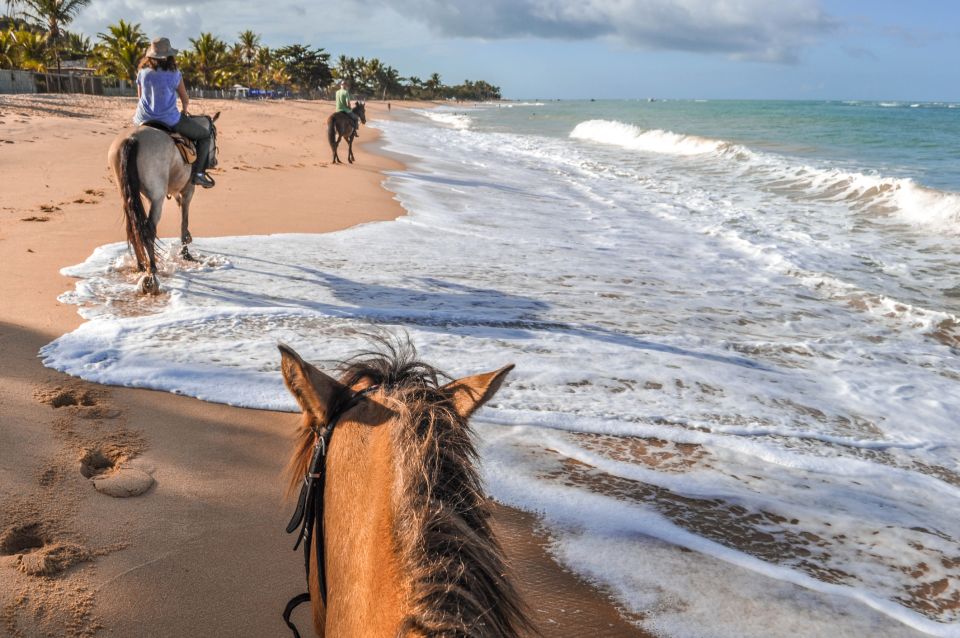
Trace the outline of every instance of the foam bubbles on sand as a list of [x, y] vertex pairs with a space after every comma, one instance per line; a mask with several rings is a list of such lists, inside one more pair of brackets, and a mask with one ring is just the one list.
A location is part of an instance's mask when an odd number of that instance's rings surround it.
[[[453, 129], [418, 120], [382, 123], [391, 149], [425, 159], [389, 179], [410, 216], [332, 234], [198, 239], [192, 249], [212, 266], [175, 268], [162, 278], [166, 300], [142, 312], [120, 311], [113, 299], [127, 287], [120, 244], [103, 247], [69, 274], [80, 277], [75, 298], [91, 321], [42, 349], [45, 364], [93, 381], [166, 390], [237, 405], [294, 410], [279, 374], [278, 342], [284, 341], [321, 366], [365, 347], [361, 333], [372, 328], [408, 331], [427, 360], [457, 376], [517, 364], [506, 385], [476, 419], [488, 488], [496, 499], [543, 514], [560, 560], [604, 585], [647, 626], [674, 635], [794, 635], [828, 625], [836, 635], [907, 635], [916, 630], [947, 637], [960, 634], [960, 455], [955, 432], [960, 406], [960, 374], [951, 345], [957, 313], [940, 291], [956, 283], [950, 241], [867, 221], [849, 200], [799, 198], [794, 189], [744, 177], [759, 166], [735, 157], [721, 166], [712, 153], [646, 155], [584, 141]], [[731, 603], [731, 582], [742, 592]]]

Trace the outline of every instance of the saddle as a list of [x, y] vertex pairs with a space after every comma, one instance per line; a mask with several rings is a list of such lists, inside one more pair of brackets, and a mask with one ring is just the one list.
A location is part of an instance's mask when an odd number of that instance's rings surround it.
[[183, 159], [186, 164], [194, 164], [197, 159], [197, 151], [194, 142], [176, 132], [168, 126], [160, 122], [154, 121], [143, 122], [143, 126], [147, 126], [167, 133], [175, 144]]

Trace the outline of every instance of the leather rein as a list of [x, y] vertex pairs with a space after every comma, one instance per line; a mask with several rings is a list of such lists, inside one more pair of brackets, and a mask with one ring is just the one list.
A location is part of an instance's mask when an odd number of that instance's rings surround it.
[[[379, 385], [372, 385], [364, 389], [353, 393], [350, 397], [329, 419], [327, 424], [321, 427], [311, 427], [315, 438], [313, 454], [299, 494], [295, 511], [286, 528], [287, 534], [292, 533], [299, 528], [300, 532], [293, 549], [303, 545], [305, 573], [309, 589], [310, 569], [310, 556], [313, 537], [316, 533], [316, 546], [319, 588], [324, 605], [328, 602], [325, 575], [324, 529], [323, 525], [324, 503], [324, 491], [326, 471], [326, 455], [334, 429], [344, 414], [357, 405], [364, 396], [377, 389]], [[309, 591], [292, 598], [287, 604], [283, 613], [283, 619], [296, 638], [301, 638], [296, 626], [289, 620], [294, 608], [311, 599]]]

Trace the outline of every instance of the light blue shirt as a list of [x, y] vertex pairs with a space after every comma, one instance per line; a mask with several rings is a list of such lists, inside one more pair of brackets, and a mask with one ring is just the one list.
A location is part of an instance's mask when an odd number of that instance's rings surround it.
[[179, 122], [180, 113], [177, 107], [177, 89], [181, 81], [181, 74], [180, 70], [168, 71], [160, 71], [147, 68], [143, 68], [138, 72], [137, 81], [140, 91], [140, 97], [133, 121], [138, 125], [148, 121], [158, 121], [171, 127], [175, 126]]

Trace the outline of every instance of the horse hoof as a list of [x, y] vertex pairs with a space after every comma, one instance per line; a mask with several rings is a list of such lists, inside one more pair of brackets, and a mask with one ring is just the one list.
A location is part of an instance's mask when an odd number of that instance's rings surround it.
[[156, 276], [147, 274], [147, 275], [142, 276], [138, 283], [138, 291], [142, 294], [147, 294], [156, 295], [160, 293], [160, 289], [159, 282]]
[[180, 257], [186, 261], [195, 262], [198, 260], [194, 258], [185, 245], [180, 252]]
[[192, 243], [192, 235], [188, 232], [186, 233], [185, 233], [182, 239], [182, 244], [186, 245]]

